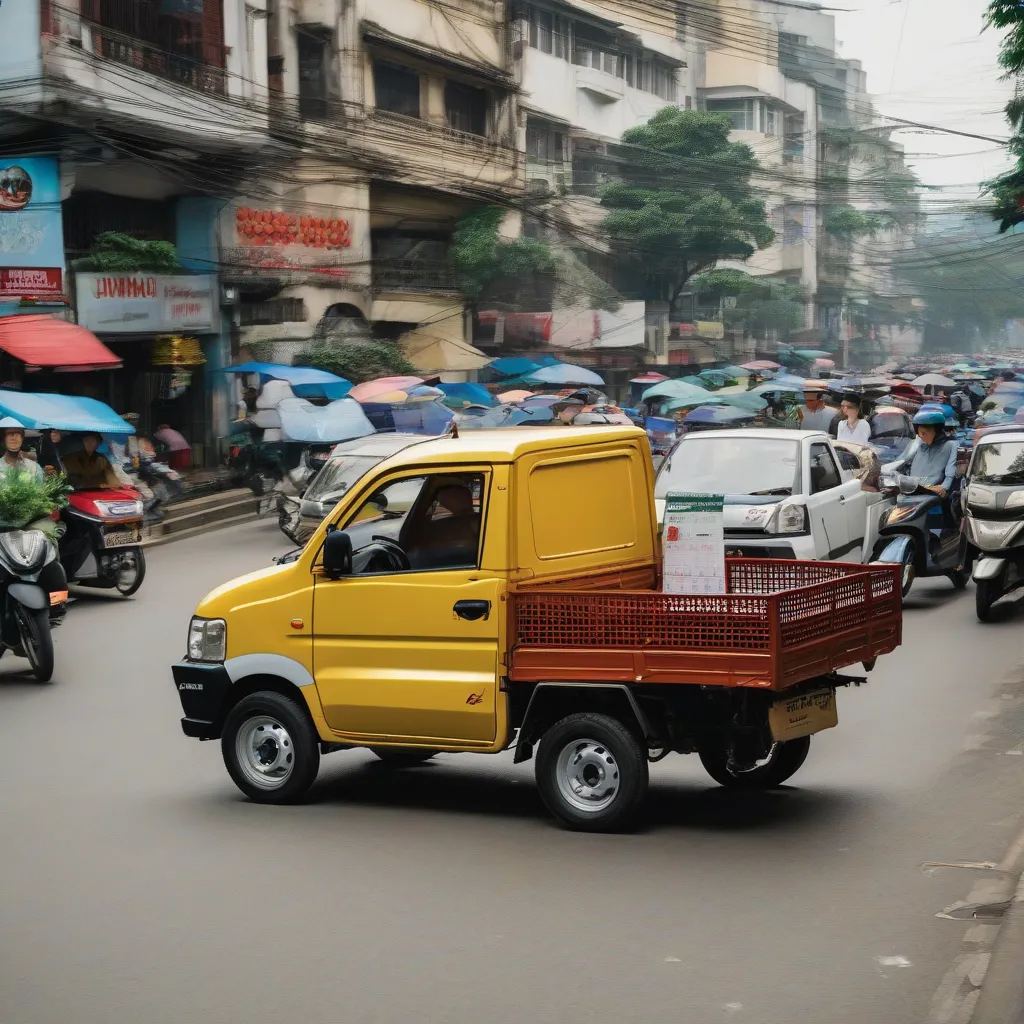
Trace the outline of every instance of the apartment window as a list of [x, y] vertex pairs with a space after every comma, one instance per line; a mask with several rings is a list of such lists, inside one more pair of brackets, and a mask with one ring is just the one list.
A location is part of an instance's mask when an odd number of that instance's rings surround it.
[[377, 109], [416, 118], [420, 118], [420, 75], [415, 71], [383, 61], [375, 61], [373, 68]]
[[321, 36], [300, 30], [298, 38], [299, 106], [299, 114], [302, 119], [325, 120], [328, 114], [327, 81], [326, 71], [328, 50], [327, 40]]
[[526, 132], [526, 151], [529, 158], [539, 162], [556, 163], [561, 164], [563, 160], [563, 137], [562, 133], [552, 130], [547, 124], [529, 121]]
[[730, 118], [734, 130], [751, 131], [758, 131], [756, 122], [757, 108], [755, 99], [723, 99], [719, 100], [707, 99], [706, 104], [707, 112], [724, 115]]
[[677, 96], [677, 85], [674, 68], [658, 61], [647, 59], [640, 59], [638, 63], [636, 82], [636, 87], [644, 91], [651, 93], [668, 102], [676, 102]]
[[770, 106], [766, 105], [763, 111], [763, 131], [765, 135], [776, 136], [778, 133], [778, 120], [776, 110]]
[[561, 59], [569, 59], [570, 20], [543, 9], [532, 6], [529, 10], [529, 35], [528, 40], [531, 47]]
[[448, 80], [445, 84], [445, 104], [446, 120], [449, 127], [458, 131], [480, 136], [486, 136], [487, 112], [487, 94], [485, 90]]

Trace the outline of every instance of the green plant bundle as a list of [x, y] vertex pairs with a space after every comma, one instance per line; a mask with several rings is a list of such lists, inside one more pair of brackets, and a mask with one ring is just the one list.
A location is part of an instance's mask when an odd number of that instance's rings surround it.
[[0, 525], [22, 527], [36, 520], [47, 517], [56, 509], [64, 507], [68, 502], [67, 496], [70, 490], [66, 477], [62, 474], [47, 476], [41, 479], [27, 472], [17, 470], [0, 474]]

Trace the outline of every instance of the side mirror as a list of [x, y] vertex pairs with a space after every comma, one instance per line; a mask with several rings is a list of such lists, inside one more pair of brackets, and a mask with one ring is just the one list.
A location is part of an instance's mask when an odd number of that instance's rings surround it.
[[387, 510], [388, 506], [388, 500], [384, 492], [377, 492], [369, 498], [370, 503], [374, 505], [382, 512]]
[[353, 562], [353, 550], [351, 537], [343, 531], [334, 529], [327, 534], [324, 544], [323, 555], [323, 566], [325, 574], [328, 578], [335, 579], [352, 574]]

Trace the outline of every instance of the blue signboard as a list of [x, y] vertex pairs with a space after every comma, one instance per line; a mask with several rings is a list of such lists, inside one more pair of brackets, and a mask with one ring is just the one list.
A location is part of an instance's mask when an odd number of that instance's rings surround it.
[[64, 263], [59, 164], [57, 156], [25, 156], [7, 157], [0, 155], [0, 296], [9, 297], [19, 294], [60, 294]]

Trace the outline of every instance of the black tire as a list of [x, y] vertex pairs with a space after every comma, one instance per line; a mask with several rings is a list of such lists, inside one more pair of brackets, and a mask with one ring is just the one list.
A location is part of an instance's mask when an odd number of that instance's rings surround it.
[[[536, 761], [536, 780], [543, 800], [549, 811], [567, 828], [578, 831], [610, 832], [623, 830], [635, 815], [647, 792], [649, 778], [646, 748], [620, 720], [604, 714], [582, 712], [567, 716], [546, 731], [541, 741]], [[606, 795], [601, 799], [584, 795], [602, 790]], [[593, 808], [587, 808], [584, 803], [593, 798]], [[573, 781], [581, 782], [581, 789], [576, 790]], [[575, 789], [574, 798], [567, 794]], [[591, 771], [594, 777], [588, 782]]]
[[962, 568], [953, 571], [952, 573], [948, 574], [948, 578], [956, 591], [963, 591], [967, 586], [970, 578], [967, 572]]
[[985, 623], [990, 622], [992, 618], [992, 607], [1000, 595], [1000, 580], [996, 578], [976, 581], [976, 613], [979, 621]]
[[420, 750], [413, 748], [370, 748], [371, 752], [380, 760], [388, 766], [397, 768], [412, 767], [426, 762], [436, 755], [437, 751], [425, 750]]
[[761, 790], [775, 788], [782, 785], [795, 774], [804, 763], [808, 755], [811, 737], [804, 737], [787, 742], [775, 744], [769, 759], [762, 765], [747, 771], [734, 773], [728, 769], [728, 757], [724, 746], [707, 747], [701, 750], [699, 755], [704, 768], [713, 779], [721, 785], [729, 788], [743, 790]]
[[915, 551], [915, 546], [912, 540], [908, 545], [901, 564], [901, 595], [904, 600], [907, 597], [911, 590], [916, 578]]
[[134, 553], [137, 571], [131, 583], [123, 587], [119, 579], [115, 582], [115, 587], [120, 594], [125, 597], [131, 597], [139, 590], [145, 578], [146, 572], [146, 562], [144, 552], [142, 548], [137, 548]]
[[[230, 710], [226, 720], [221, 741], [223, 759], [229, 775], [244, 795], [254, 802], [269, 804], [287, 804], [301, 802], [317, 777], [320, 757], [319, 738], [307, 713], [295, 700], [273, 691], [261, 691], [244, 698]], [[242, 748], [251, 751], [251, 755], [241, 753]], [[261, 730], [266, 738], [260, 743]], [[259, 768], [255, 766], [263, 758]]]
[[55, 656], [48, 609], [33, 610], [20, 605], [16, 611], [19, 633], [21, 637], [21, 647], [36, 680], [40, 682], [48, 682], [52, 678], [55, 662]]

